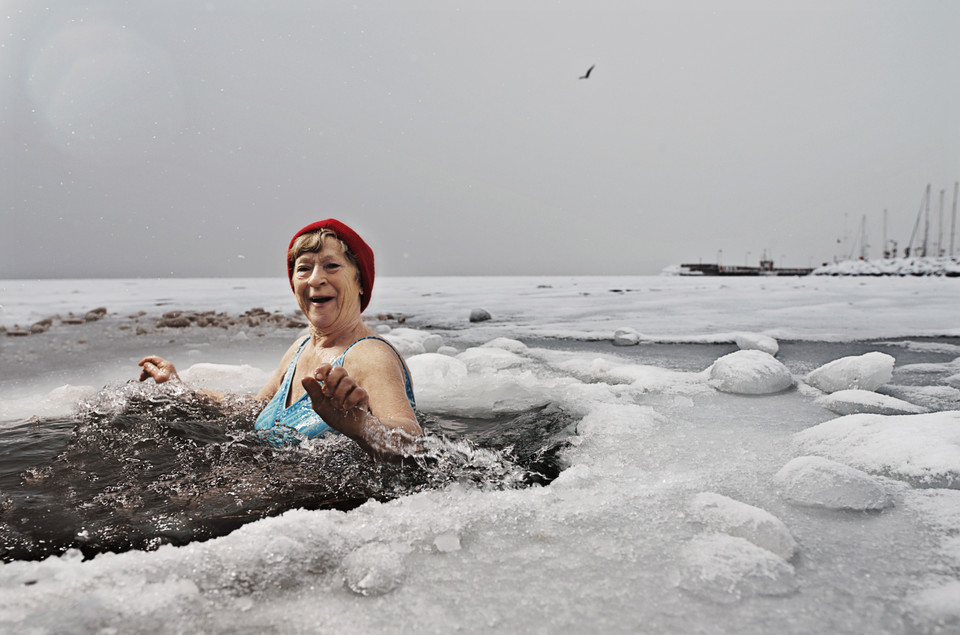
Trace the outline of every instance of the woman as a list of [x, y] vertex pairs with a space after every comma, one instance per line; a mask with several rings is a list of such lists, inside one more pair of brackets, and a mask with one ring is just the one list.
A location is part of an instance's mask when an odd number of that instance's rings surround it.
[[[311, 439], [331, 432], [345, 434], [376, 458], [391, 458], [411, 453], [422, 433], [415, 414], [415, 403], [409, 370], [398, 352], [363, 323], [360, 315], [370, 302], [374, 278], [374, 259], [372, 250], [354, 230], [333, 218], [310, 224], [296, 233], [288, 246], [287, 263], [289, 280], [300, 309], [309, 322], [309, 335], [294, 342], [285, 354], [272, 378], [256, 396], [266, 404], [254, 427], [277, 439], [292, 431]], [[148, 356], [138, 363], [143, 368], [140, 381], [152, 377], [158, 384], [179, 377], [173, 364], [158, 356]]]

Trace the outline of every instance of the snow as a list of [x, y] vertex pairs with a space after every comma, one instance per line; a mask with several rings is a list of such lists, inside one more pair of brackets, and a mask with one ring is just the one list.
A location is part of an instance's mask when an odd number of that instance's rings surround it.
[[872, 391], [891, 380], [895, 362], [895, 358], [885, 353], [871, 352], [863, 355], [846, 357], [832, 361], [811, 372], [806, 378], [807, 383], [825, 392], [829, 393], [849, 389], [856, 389]]
[[811, 274], [818, 276], [828, 275], [835, 276], [960, 276], [960, 259], [944, 257], [911, 258], [904, 258], [873, 260], [846, 260], [829, 264], [816, 268]]
[[[0, 564], [0, 630], [12, 632], [743, 632], [955, 632], [960, 620], [957, 527], [960, 520], [960, 422], [951, 363], [896, 368], [911, 384], [890, 383], [893, 364], [878, 352], [821, 368], [790, 356], [791, 341], [845, 344], [909, 337], [902, 350], [931, 348], [948, 353], [959, 335], [960, 281], [947, 278], [822, 278], [380, 278], [370, 311], [407, 316], [406, 325], [380, 329], [406, 354], [421, 411], [434, 415], [489, 417], [545, 406], [567, 412], [576, 422], [559, 477], [546, 487], [491, 491], [461, 483], [380, 503], [373, 500], [350, 512], [297, 510], [251, 523], [222, 538], [146, 552], [101, 555], [86, 562], [75, 552], [42, 561]], [[242, 312], [255, 305], [288, 312], [292, 306], [286, 281], [281, 280], [1, 281], [4, 326], [105, 306], [112, 312], [98, 328], [113, 338], [112, 321], [143, 310], [154, 316], [172, 308]], [[64, 411], [105, 382], [122, 383], [136, 376], [136, 357], [121, 336], [105, 352], [87, 348], [55, 330], [25, 339], [45, 348], [38, 368], [5, 337], [0, 352], [0, 421]], [[235, 381], [250, 386], [274, 370], [285, 346], [246, 334], [193, 331], [175, 335], [184, 375], [213, 389]], [[648, 345], [680, 343], [722, 351], [693, 370], [649, 362]], [[925, 414], [833, 414], [823, 406], [889, 408], [893, 398], [933, 411]], [[838, 388], [828, 397], [811, 387], [789, 390], [796, 376]], [[633, 347], [612, 346], [618, 328], [644, 334]], [[471, 325], [469, 312], [483, 306], [496, 318]], [[537, 338], [563, 338], [569, 349], [546, 348]], [[766, 337], [778, 344], [775, 360]], [[60, 358], [77, 350], [69, 365]]]

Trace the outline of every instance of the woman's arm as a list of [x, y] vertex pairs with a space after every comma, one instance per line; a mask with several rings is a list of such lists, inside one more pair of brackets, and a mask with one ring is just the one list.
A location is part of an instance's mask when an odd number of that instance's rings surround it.
[[314, 374], [303, 379], [301, 384], [310, 396], [313, 408], [328, 425], [356, 441], [366, 452], [379, 459], [396, 459], [414, 452], [423, 433], [406, 395], [403, 368], [399, 359], [391, 348], [375, 340], [367, 340], [356, 345], [348, 359], [349, 367], [332, 367], [328, 364], [320, 365]]
[[[183, 383], [177, 372], [173, 363], [159, 356], [151, 355], [139, 360], [138, 365], [142, 367], [139, 379], [141, 382], [151, 378], [158, 384], [173, 380]], [[302, 340], [297, 340], [286, 352], [277, 369], [269, 381], [255, 396], [257, 400], [266, 402], [272, 398], [279, 388], [285, 371]], [[217, 401], [221, 401], [225, 398], [236, 393], [221, 392], [191, 388], [196, 392], [207, 396]]]

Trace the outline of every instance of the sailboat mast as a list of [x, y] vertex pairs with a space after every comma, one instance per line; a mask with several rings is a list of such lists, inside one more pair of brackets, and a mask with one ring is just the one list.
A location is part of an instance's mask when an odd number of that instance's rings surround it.
[[958, 192], [960, 189], [960, 182], [955, 181], [954, 196], [953, 200], [950, 239], [950, 257], [953, 258], [954, 254], [954, 238], [957, 214]]
[[887, 209], [884, 209], [883, 216], [883, 232], [882, 255], [883, 259], [889, 258], [889, 252], [887, 238]]
[[929, 219], [930, 197], [930, 184], [928, 184], [926, 192], [924, 218], [924, 232], [922, 252], [921, 257], [927, 257], [928, 251], [929, 229]]
[[924, 205], [929, 196], [930, 185], [928, 183], [924, 196], [922, 198], [920, 208], [919, 207], [914, 227], [911, 234], [909, 242], [904, 252], [905, 257], [912, 255], [916, 257], [914, 246], [914, 240], [916, 238], [923, 212]]
[[943, 246], [943, 223], [944, 201], [945, 190], [941, 188], [940, 195], [939, 220], [938, 221], [938, 236], [936, 257], [942, 257], [944, 253]]

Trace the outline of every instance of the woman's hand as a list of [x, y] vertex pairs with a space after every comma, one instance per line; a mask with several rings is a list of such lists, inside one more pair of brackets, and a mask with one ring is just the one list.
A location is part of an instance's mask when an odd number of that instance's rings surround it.
[[396, 459], [415, 451], [422, 432], [415, 419], [408, 421], [403, 417], [381, 420], [370, 411], [370, 394], [341, 367], [334, 367], [324, 363], [315, 371], [314, 376], [304, 378], [301, 383], [311, 399], [312, 408], [330, 427], [351, 438], [370, 454], [378, 459]]
[[152, 377], [157, 384], [161, 384], [173, 379], [180, 381], [179, 375], [178, 375], [174, 365], [170, 362], [158, 356], [148, 356], [139, 361], [138, 364], [142, 369], [139, 379], [141, 382]]
[[332, 428], [356, 440], [363, 437], [363, 424], [369, 413], [369, 395], [342, 367], [333, 367], [329, 364], [322, 364], [315, 372], [313, 377], [308, 376], [302, 380], [302, 385], [310, 396], [313, 409]]

